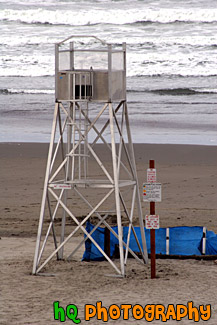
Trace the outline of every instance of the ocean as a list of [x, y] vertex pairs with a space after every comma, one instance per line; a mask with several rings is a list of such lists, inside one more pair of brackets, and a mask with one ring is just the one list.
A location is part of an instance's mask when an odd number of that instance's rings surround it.
[[133, 141], [139, 143], [160, 143], [217, 145], [217, 9], [215, 0], [179, 0], [91, 0], [87, 1], [73, 0], [0, 0], [0, 142], [49, 142], [54, 108], [54, 44], [72, 35], [94, 35], [107, 42], [116, 44], [127, 43], [127, 97]]

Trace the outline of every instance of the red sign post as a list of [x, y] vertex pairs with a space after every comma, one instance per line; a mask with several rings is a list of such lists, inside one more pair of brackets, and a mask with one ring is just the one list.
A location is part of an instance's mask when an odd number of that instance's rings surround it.
[[[150, 231], [150, 235], [151, 253], [151, 279], [157, 278], [156, 277], [156, 260], [155, 243], [155, 229], [151, 229]], [[155, 215], [155, 202], [150, 202], [150, 215]], [[150, 160], [149, 163], [149, 167], [150, 169], [154, 169], [155, 167], [155, 162], [154, 160]]]
[[149, 163], [149, 167], [147, 170], [147, 183], [143, 183], [143, 201], [151, 203], [150, 204], [150, 215], [146, 215], [146, 229], [150, 229], [150, 235], [151, 257], [151, 279], [156, 278], [156, 266], [155, 233], [155, 229], [159, 229], [159, 215], [155, 215], [155, 202], [161, 202], [161, 183], [157, 183], [156, 175], [155, 162], [154, 160], [150, 160]]

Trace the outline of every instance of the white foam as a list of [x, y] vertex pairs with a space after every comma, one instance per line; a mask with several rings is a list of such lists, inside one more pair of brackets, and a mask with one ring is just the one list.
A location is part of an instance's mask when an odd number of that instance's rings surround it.
[[9, 93], [16, 94], [20, 93], [27, 94], [54, 94], [54, 90], [52, 89], [22, 89], [16, 88], [18, 89], [10, 88], [8, 90]]
[[217, 89], [215, 88], [192, 88], [194, 89], [198, 92], [205, 93], [217, 93]]
[[171, 8], [156, 8], [151, 9], [142, 4], [136, 8], [128, 8], [128, 11], [123, 4], [123, 9], [115, 8], [109, 4], [107, 8], [106, 6], [93, 9], [89, 6], [85, 5], [81, 8], [77, 7], [72, 7], [68, 10], [58, 9], [60, 10], [50, 10], [42, 8], [25, 10], [5, 9], [0, 12], [0, 20], [15, 21], [19, 21], [32, 24], [33, 23], [43, 23], [70, 25], [83, 25], [104, 23], [106, 22], [112, 24], [121, 24], [134, 23], [139, 21], [144, 22], [170, 23], [179, 21], [184, 22], [209, 22], [207, 23], [217, 22], [217, 9], [204, 9], [194, 8], [190, 9], [178, 8], [171, 9]]
[[37, 53], [33, 54], [25, 54], [17, 56], [11, 55], [5, 55], [0, 57], [0, 76], [43, 76], [54, 75], [54, 57], [49, 55], [40, 55]]
[[210, 59], [210, 62], [197, 53], [186, 54], [177, 52], [178, 53], [172, 53], [165, 51], [153, 53], [148, 52], [146, 53], [128, 53], [127, 60], [128, 64], [128, 68], [127, 72], [128, 76], [143, 75], [149, 76], [158, 75], [169, 75], [192, 76], [204, 76], [217, 75], [217, 62]]
[[[190, 24], [183, 28], [183, 23], [175, 26], [162, 26], [152, 27], [145, 29], [138, 24], [126, 25], [123, 24], [148, 21], [159, 22], [192, 21], [196, 22], [207, 21], [212, 22], [217, 21], [217, 9], [181, 8], [165, 8], [151, 7], [140, 1], [136, 1], [136, 8], [129, 5], [130, 1], [113, 2], [109, 1], [98, 1], [93, 4], [85, 1], [73, 3], [69, 2], [58, 2], [55, 11], [52, 5], [51, 8], [42, 6], [46, 1], [39, 0], [40, 8], [28, 6], [28, 9], [5, 9], [0, 11], [0, 20], [13, 21], [16, 27], [13, 32], [7, 27], [12, 24], [3, 23], [0, 38], [2, 49], [0, 60], [0, 76], [35, 76], [54, 75], [54, 43], [59, 41], [68, 36], [68, 32], [63, 35], [64, 26], [57, 26], [49, 29], [45, 25], [35, 28], [31, 25], [20, 25], [19, 21], [31, 24], [35, 22], [41, 23], [78, 25], [77, 29], [73, 27], [74, 34], [89, 30], [107, 42], [115, 43], [127, 42], [127, 76], [146, 75], [146, 76], [157, 75], [208, 76], [217, 74], [217, 63], [216, 48], [217, 44], [216, 24], [209, 24], [209, 28], [202, 24], [195, 24], [193, 32], [189, 32]], [[82, 26], [97, 23], [104, 23], [115, 24], [120, 26]], [[17, 0], [10, 0], [17, 4], [25, 2]], [[55, 0], [50, 0], [49, 3], [57, 4]], [[88, 45], [94, 45], [92, 40]]]

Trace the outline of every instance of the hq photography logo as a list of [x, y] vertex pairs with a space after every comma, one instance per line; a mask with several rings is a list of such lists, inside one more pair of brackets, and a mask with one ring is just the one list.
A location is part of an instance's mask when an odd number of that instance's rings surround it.
[[[176, 305], [170, 304], [167, 306], [160, 304], [148, 304], [143, 307], [142, 305], [138, 304], [134, 305], [130, 304], [123, 304], [119, 306], [115, 304], [111, 305], [107, 308], [103, 306], [101, 301], [97, 301], [95, 305], [91, 304], [86, 304], [84, 307], [84, 321], [97, 320], [105, 322], [108, 322], [108, 320], [127, 320], [131, 319], [138, 320], [144, 320], [147, 322], [151, 322], [154, 320], [159, 320], [162, 322], [166, 322], [169, 320], [173, 320], [180, 321], [184, 319], [193, 320], [191, 321], [197, 322], [201, 320], [208, 321], [211, 317], [211, 305], [199, 305], [198, 307], [194, 306], [192, 301], [188, 302], [186, 305], [182, 304], [178, 304]], [[60, 304], [58, 300], [53, 303], [54, 320], [61, 322], [65, 322], [67, 320], [71, 320], [74, 324], [78, 324], [82, 322], [79, 316], [78, 308], [75, 304], [70, 304], [63, 308]]]

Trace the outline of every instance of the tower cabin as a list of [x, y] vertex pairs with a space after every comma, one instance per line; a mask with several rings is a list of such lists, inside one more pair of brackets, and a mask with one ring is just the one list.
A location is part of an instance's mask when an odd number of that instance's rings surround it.
[[57, 44], [56, 43], [55, 57], [56, 55], [55, 66], [55, 93], [57, 101], [84, 101], [107, 102], [119, 102], [126, 99], [126, 43], [123, 43], [121, 48], [117, 48], [110, 44], [108, 44], [94, 36], [86, 36], [95, 39], [96, 48], [92, 46], [88, 47], [80, 46], [74, 42], [69, 42], [68, 38]]

